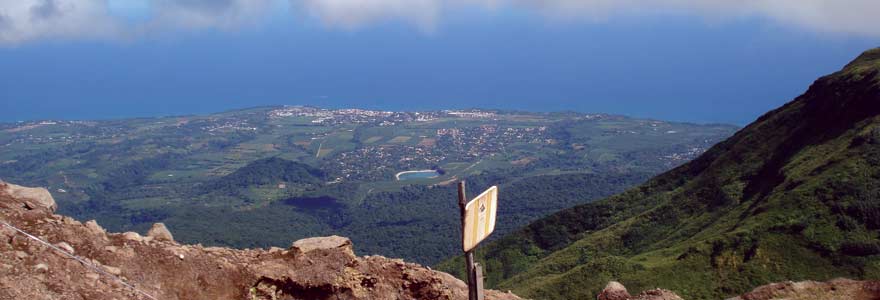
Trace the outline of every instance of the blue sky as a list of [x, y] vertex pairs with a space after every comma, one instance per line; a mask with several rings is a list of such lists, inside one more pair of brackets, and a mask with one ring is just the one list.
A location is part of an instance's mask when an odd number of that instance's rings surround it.
[[0, 0], [0, 121], [40, 119], [92, 119], [204, 113], [261, 105], [297, 104], [403, 110], [481, 107], [546, 111], [603, 112], [670, 120], [746, 124], [765, 112], [788, 101], [804, 91], [816, 77], [835, 71], [867, 48], [880, 46], [880, 23], [871, 12], [880, 11], [879, 1], [760, 0], [734, 1], [656, 0], [633, 1], [583, 0], [300, 0], [292, 1], [254, 0]]

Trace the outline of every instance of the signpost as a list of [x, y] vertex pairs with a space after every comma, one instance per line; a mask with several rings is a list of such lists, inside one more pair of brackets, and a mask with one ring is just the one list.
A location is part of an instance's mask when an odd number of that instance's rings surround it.
[[474, 262], [474, 250], [480, 242], [490, 235], [494, 230], [497, 211], [497, 204], [498, 190], [497, 186], [491, 187], [469, 202], [466, 202], [465, 182], [461, 181], [458, 186], [459, 190], [459, 204], [462, 221], [462, 248], [465, 253], [468, 277], [469, 295], [469, 300], [483, 300], [482, 267]]

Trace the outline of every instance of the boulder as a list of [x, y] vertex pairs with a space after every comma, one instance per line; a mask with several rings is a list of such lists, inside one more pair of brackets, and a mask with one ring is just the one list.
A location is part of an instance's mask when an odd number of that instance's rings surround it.
[[69, 253], [70, 254], [74, 254], [75, 252], [73, 247], [69, 244], [65, 242], [60, 242], [56, 244], [55, 245], [55, 246]]
[[95, 234], [102, 234], [106, 233], [106, 230], [98, 224], [96, 220], [90, 220], [85, 223], [85, 225], [89, 231], [90, 231]]
[[39, 264], [38, 264], [34, 267], [35, 271], [39, 272], [43, 272], [43, 273], [48, 271], [48, 265], [44, 264], [45, 263], [41, 263]]
[[795, 282], [786, 282], [774, 283], [758, 287], [752, 291], [741, 296], [729, 299], [732, 300], [762, 300], [785, 299], [836, 299], [859, 300], [869, 300], [880, 299], [880, 281], [858, 281], [847, 279], [839, 278], [824, 282], [809, 281]]
[[130, 241], [141, 242], [143, 241], [143, 237], [139, 234], [135, 232], [126, 232], [122, 234], [123, 238]]
[[651, 290], [645, 291], [634, 297], [630, 300], [684, 300], [679, 296], [671, 291], [660, 289], [655, 289]]
[[[57, 204], [49, 191], [44, 188], [34, 188], [24, 187], [9, 183], [5, 183], [7, 193], [11, 196], [20, 200], [24, 200], [27, 206], [32, 209], [39, 208], [46, 209], [53, 213], [57, 208]], [[29, 207], [34, 206], [36, 207]]]
[[173, 236], [167, 228], [163, 223], [154, 223], [149, 231], [148, 230], [147, 236], [152, 238], [154, 240], [159, 241], [163, 241], [174, 242]]
[[598, 300], [626, 300], [631, 297], [626, 288], [621, 283], [614, 281], [610, 281], [606, 286], [600, 293], [597, 297]]
[[630, 295], [625, 286], [620, 283], [615, 281], [610, 281], [597, 297], [597, 300], [682, 300], [682, 298], [676, 294], [670, 291], [661, 289], [655, 289], [646, 291], [634, 296]]
[[108, 273], [115, 276], [120, 276], [122, 273], [121, 269], [117, 267], [107, 266], [103, 266], [104, 270]]
[[354, 254], [351, 240], [347, 238], [333, 235], [335, 236], [323, 237], [318, 237], [302, 239], [294, 242], [290, 248], [291, 252], [296, 256], [301, 255], [308, 254], [315, 251], [340, 251], [351, 254], [354, 258]]

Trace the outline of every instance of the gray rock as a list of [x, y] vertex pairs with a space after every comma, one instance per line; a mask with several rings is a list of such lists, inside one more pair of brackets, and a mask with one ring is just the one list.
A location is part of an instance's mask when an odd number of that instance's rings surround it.
[[163, 241], [174, 242], [173, 236], [167, 228], [163, 223], [154, 223], [151, 229], [148, 231], [147, 236], [152, 238], [157, 241]]
[[36, 208], [42, 208], [47, 209], [51, 212], [54, 212], [57, 208], [57, 204], [49, 191], [44, 188], [34, 188], [24, 187], [8, 183], [6, 183], [6, 192], [15, 198], [29, 200], [24, 202], [33, 209]]
[[108, 273], [113, 275], [116, 276], [120, 276], [122, 273], [120, 268], [109, 266], [103, 266], [103, 267]]
[[139, 234], [135, 232], [126, 232], [122, 234], [123, 238], [130, 241], [142, 242], [143, 241], [143, 237]]
[[597, 297], [598, 300], [626, 300], [631, 297], [626, 288], [621, 283], [614, 281], [610, 281], [606, 286], [600, 293]]
[[307, 238], [299, 240], [293, 243], [290, 249], [296, 254], [304, 254], [318, 250], [333, 250], [340, 249], [345, 251], [349, 251], [353, 253], [351, 240], [347, 238], [333, 235], [335, 236]]
[[100, 275], [96, 273], [92, 272], [90, 272], [85, 275], [86, 278], [94, 281], [100, 279]]
[[41, 263], [39, 264], [38, 264], [34, 267], [35, 271], [40, 272], [47, 272], [48, 270], [48, 266], [45, 264]]
[[72, 246], [65, 242], [60, 242], [56, 244], [55, 245], [55, 246], [63, 250], [69, 252], [67, 253], [73, 254], [75, 253], [74, 249]]
[[106, 230], [97, 223], [96, 220], [91, 220], [84, 223], [88, 230], [95, 234], [99, 234], [106, 233]]

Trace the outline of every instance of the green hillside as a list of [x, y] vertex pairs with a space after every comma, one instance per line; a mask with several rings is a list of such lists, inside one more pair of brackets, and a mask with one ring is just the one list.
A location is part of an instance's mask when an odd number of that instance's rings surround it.
[[275, 157], [257, 160], [209, 184], [210, 187], [216, 189], [223, 188], [246, 187], [256, 185], [270, 185], [282, 182], [294, 182], [304, 184], [318, 184], [323, 182], [324, 173], [320, 170], [313, 168], [308, 165]]
[[[880, 279], [880, 116], [880, 48], [866, 52], [842, 70], [817, 80], [804, 95], [769, 113], [696, 159], [617, 196], [565, 210], [539, 220], [516, 232], [482, 247], [477, 256], [487, 266], [488, 286], [536, 299], [591, 299], [610, 280], [618, 280], [634, 291], [660, 287], [672, 290], [688, 299], [721, 299], [769, 282], [789, 280], [826, 279], [841, 277]], [[441, 269], [460, 273], [461, 259], [457, 258], [440, 264]]]
[[[498, 184], [506, 193], [497, 233], [508, 233], [556, 211], [613, 195], [694, 158], [739, 129], [730, 125], [668, 122], [602, 114], [513, 112], [481, 109], [404, 112], [290, 106], [254, 108], [204, 115], [91, 121], [43, 120], [0, 124], [0, 179], [23, 185], [47, 187], [58, 202], [59, 212], [83, 220], [96, 219], [110, 231], [147, 231], [155, 221], [167, 224], [178, 241], [242, 248], [288, 246], [292, 240], [315, 236], [342, 235], [352, 238], [359, 253], [384, 255], [432, 265], [456, 253], [457, 215], [455, 181], [465, 179], [474, 190]], [[436, 169], [438, 176], [430, 178], [397, 178], [399, 172]]]

